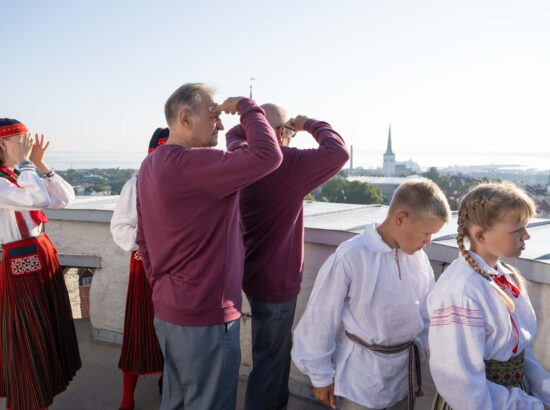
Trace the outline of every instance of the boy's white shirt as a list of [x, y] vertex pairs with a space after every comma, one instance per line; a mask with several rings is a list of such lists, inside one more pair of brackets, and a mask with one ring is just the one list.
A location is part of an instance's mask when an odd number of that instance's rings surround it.
[[404, 398], [408, 391], [408, 351], [390, 355], [373, 352], [352, 341], [343, 333], [343, 328], [371, 344], [384, 345], [394, 345], [417, 339], [422, 356], [426, 357], [428, 319], [426, 305], [426, 297], [434, 282], [433, 272], [426, 254], [422, 250], [410, 256], [397, 250], [400, 264], [401, 280], [395, 258], [396, 253], [382, 239], [376, 229], [377, 224], [370, 224], [361, 235], [342, 243], [322, 266], [319, 272], [305, 312], [295, 330], [292, 357], [296, 367], [309, 376], [314, 387], [323, 387], [335, 382], [335, 394], [367, 407], [384, 408], [393, 405]]
[[[512, 316], [519, 332], [519, 339], [513, 328], [508, 308], [492, 284], [473, 270], [461, 255], [443, 273], [428, 298], [428, 306], [431, 320], [429, 336], [431, 373], [438, 391], [451, 407], [464, 410], [523, 409], [544, 409], [543, 401], [550, 406], [550, 374], [544, 370], [533, 355], [532, 347], [536, 333], [536, 317], [527, 293], [523, 290], [518, 298], [512, 298], [515, 304], [515, 309]], [[517, 353], [525, 349], [525, 370], [532, 396], [517, 388], [510, 389], [486, 380], [484, 360], [508, 361], [514, 354], [513, 349], [519, 341]], [[496, 274], [500, 272], [506, 274], [508, 280], [513, 282], [507, 269], [498, 261], [497, 270], [488, 266], [483, 259], [474, 253], [470, 252], [475, 261], [487, 272]]]

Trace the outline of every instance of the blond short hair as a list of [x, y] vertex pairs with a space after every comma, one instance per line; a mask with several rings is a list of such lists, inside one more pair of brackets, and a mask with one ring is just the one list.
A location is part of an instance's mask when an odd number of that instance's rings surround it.
[[389, 213], [392, 213], [399, 209], [403, 209], [408, 212], [417, 217], [426, 216], [434, 216], [439, 218], [446, 223], [450, 222], [451, 212], [447, 199], [444, 194], [437, 184], [426, 178], [415, 178], [402, 183], [395, 191], [389, 207]]

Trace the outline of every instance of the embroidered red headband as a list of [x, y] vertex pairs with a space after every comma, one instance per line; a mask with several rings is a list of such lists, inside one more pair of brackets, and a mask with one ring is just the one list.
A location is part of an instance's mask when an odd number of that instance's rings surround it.
[[148, 151], [148, 153], [150, 153], [154, 151], [157, 147], [164, 144], [167, 140], [169, 136], [169, 129], [167, 128], [157, 128], [153, 134], [150, 140]]
[[0, 139], [10, 137], [15, 135], [24, 134], [28, 133], [28, 130], [25, 125], [18, 121], [14, 119], [4, 118], [0, 118]]

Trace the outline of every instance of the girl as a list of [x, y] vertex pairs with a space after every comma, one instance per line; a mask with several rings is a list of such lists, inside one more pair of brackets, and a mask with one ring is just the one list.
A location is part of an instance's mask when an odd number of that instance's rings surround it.
[[[550, 404], [550, 374], [543, 369], [533, 354], [532, 348], [536, 332], [536, 318], [521, 277], [515, 269], [501, 261], [500, 258], [518, 258], [530, 237], [526, 230], [527, 221], [536, 214], [534, 201], [522, 190], [512, 183], [483, 183], [474, 188], [463, 198], [459, 207], [457, 241], [461, 256], [446, 269], [428, 297], [428, 308], [430, 316], [429, 346], [430, 350], [430, 369], [438, 391], [434, 403], [434, 409], [543, 409]], [[465, 238], [471, 243], [469, 251], [464, 247]]]
[[[147, 280], [138, 248], [135, 242], [137, 227], [136, 192], [137, 176], [133, 176], [124, 186], [115, 208], [111, 222], [111, 232], [114, 240], [124, 251], [131, 251], [129, 281], [127, 295], [122, 349], [118, 367], [123, 371], [123, 397], [120, 410], [132, 410], [134, 406], [134, 393], [139, 375], [154, 373], [161, 373], [163, 369], [163, 361], [162, 352], [158, 343], [153, 323], [153, 308], [151, 300], [151, 288]], [[168, 137], [169, 132], [167, 128], [158, 128], [152, 136], [149, 147], [149, 153], [153, 152], [156, 147], [165, 143]], [[159, 382], [159, 389], [162, 389], [162, 376]]]
[[[25, 126], [16, 120], [2, 118], [0, 122], [0, 242], [3, 252], [0, 267], [0, 339], [1, 343], [0, 372], [0, 396], [6, 397], [8, 410], [31, 410], [42, 409], [52, 404], [54, 396], [65, 390], [81, 365], [75, 330], [68, 295], [56, 250], [43, 230], [44, 225], [48, 220], [40, 208], [64, 208], [74, 197], [73, 188], [46, 165], [42, 158], [50, 142], [44, 144], [44, 137], [31, 139]], [[44, 178], [38, 176], [36, 168], [43, 174]], [[19, 170], [13, 169], [19, 163]]]

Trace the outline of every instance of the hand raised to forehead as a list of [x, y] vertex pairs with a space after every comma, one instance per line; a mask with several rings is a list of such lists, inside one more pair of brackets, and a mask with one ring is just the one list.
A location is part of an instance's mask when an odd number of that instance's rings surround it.
[[246, 97], [229, 97], [222, 103], [218, 105], [213, 105], [210, 107], [210, 111], [214, 113], [219, 113], [224, 112], [227, 114], [235, 114], [239, 111], [237, 111], [237, 103]]
[[48, 140], [45, 144], [43, 133], [39, 138], [38, 134], [35, 134], [34, 142], [31, 137], [31, 141], [33, 142], [32, 149], [30, 155], [30, 159], [35, 165], [41, 163], [43, 160], [45, 152], [49, 146], [50, 142]]
[[306, 116], [302, 115], [297, 115], [299, 116], [290, 119], [287, 123], [290, 127], [297, 131], [303, 131], [304, 129], [305, 122], [310, 119]]

